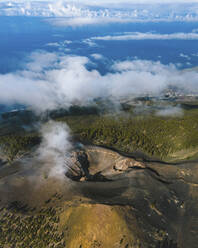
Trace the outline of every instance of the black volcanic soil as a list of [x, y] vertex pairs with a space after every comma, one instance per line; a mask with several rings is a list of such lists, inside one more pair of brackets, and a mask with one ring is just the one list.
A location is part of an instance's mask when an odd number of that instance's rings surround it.
[[[12, 204], [18, 202], [27, 207], [27, 213], [29, 208], [35, 208], [37, 212], [44, 205], [50, 201], [52, 205], [60, 206], [67, 203], [72, 204], [77, 208], [84, 204], [83, 206], [103, 206], [120, 207], [125, 213], [123, 217], [132, 234], [138, 237], [144, 246], [125, 246], [132, 247], [197, 248], [198, 240], [198, 162], [186, 162], [175, 164], [170, 164], [157, 161], [148, 161], [141, 159], [124, 156], [112, 150], [93, 146], [85, 146], [82, 150], [74, 151], [72, 155], [71, 163], [67, 169], [66, 176], [51, 177], [48, 173], [50, 166], [50, 160], [43, 162], [37, 160], [34, 156], [30, 157], [26, 157], [9, 165], [1, 165], [0, 170], [0, 204], [4, 207], [12, 208]], [[55, 200], [51, 201], [51, 197], [57, 194], [61, 196]], [[138, 235], [133, 229], [134, 225], [138, 231]], [[159, 244], [159, 236], [162, 235], [162, 240]], [[132, 219], [135, 220], [136, 224], [132, 223]], [[69, 248], [75, 247], [75, 245], [70, 245]], [[123, 247], [117, 246], [112, 244], [112, 247]], [[70, 237], [68, 242], [72, 242]], [[19, 210], [24, 211], [23, 207]], [[84, 247], [92, 247], [88, 245]], [[104, 245], [102, 247], [108, 247]]]

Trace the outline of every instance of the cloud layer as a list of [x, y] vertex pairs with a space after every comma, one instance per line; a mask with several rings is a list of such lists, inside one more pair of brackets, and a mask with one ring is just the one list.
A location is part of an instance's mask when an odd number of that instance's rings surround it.
[[174, 39], [181, 40], [198, 40], [198, 33], [192, 32], [194, 33], [174, 33], [168, 34], [150, 33], [131, 32], [130, 32], [119, 35], [113, 35], [103, 36], [93, 37], [90, 39], [95, 40], [99, 40], [110, 41], [115, 40], [113, 41], [128, 40], [170, 40]]
[[12, 104], [17, 103], [25, 105], [38, 112], [60, 108], [67, 108], [73, 104], [86, 105], [92, 104], [97, 97], [110, 98], [116, 102], [122, 98], [139, 96], [147, 94], [158, 95], [169, 86], [176, 86], [187, 92], [198, 92], [198, 72], [192, 70], [180, 72], [174, 65], [164, 65], [159, 62], [140, 60], [114, 62], [108, 73], [102, 75], [95, 69], [90, 70], [86, 66], [94, 64], [87, 57], [77, 56], [67, 56], [55, 53], [35, 52], [30, 56], [29, 61], [23, 70], [12, 73], [0, 75], [0, 104]]
[[198, 21], [198, 7], [195, 0], [193, 1], [182, 0], [174, 1], [174, 4], [168, 0], [162, 2], [157, 0], [148, 1], [144, 0], [140, 1], [123, 1], [119, 0], [115, 1], [110, 0], [106, 1], [90, 1], [92, 0], [70, 1], [63, 0], [55, 1], [16, 1], [2, 1], [0, 4], [0, 15], [17, 16], [31, 16], [54, 17], [64, 18], [64, 20], [55, 20], [53, 24], [68, 26], [78, 26], [94, 24], [102, 24], [116, 22], [160, 21]]

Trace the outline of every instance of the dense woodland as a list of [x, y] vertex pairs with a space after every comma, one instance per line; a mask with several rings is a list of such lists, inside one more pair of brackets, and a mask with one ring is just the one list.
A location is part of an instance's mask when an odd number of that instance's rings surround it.
[[[55, 120], [67, 123], [71, 130], [74, 137], [82, 142], [99, 145], [103, 145], [117, 149], [124, 152], [128, 152], [141, 151], [151, 156], [166, 160], [170, 159], [174, 155], [173, 157], [177, 158], [177, 153], [182, 152], [186, 154], [185, 158], [192, 157], [196, 157], [196, 149], [198, 146], [198, 109], [184, 110], [184, 115], [179, 117], [160, 117], [153, 114], [146, 115], [144, 114], [134, 115], [125, 111], [115, 114], [105, 114], [93, 113], [93, 111], [86, 113], [86, 109], [82, 112], [75, 110], [75, 114], [62, 114], [61, 117], [54, 116]], [[31, 147], [40, 144], [41, 138], [38, 132], [25, 132], [22, 134], [8, 134], [0, 136], [0, 144], [2, 153], [6, 154], [6, 155], [10, 161], [28, 151]]]
[[198, 146], [198, 112], [194, 112], [179, 118], [168, 117], [164, 118], [155, 116], [139, 116], [133, 117], [125, 116], [115, 117], [111, 115], [103, 116], [86, 116], [86, 118], [80, 116], [60, 118], [59, 121], [65, 121], [71, 128], [74, 134], [75, 134], [79, 137], [81, 141], [87, 141], [93, 143], [93, 144], [109, 146], [125, 152], [131, 152], [138, 150], [145, 152], [146, 154], [164, 159], [168, 157], [169, 155], [182, 150], [193, 149]]

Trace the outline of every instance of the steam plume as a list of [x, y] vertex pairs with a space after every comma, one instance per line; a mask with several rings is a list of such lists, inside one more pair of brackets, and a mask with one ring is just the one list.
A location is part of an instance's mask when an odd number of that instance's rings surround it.
[[40, 146], [37, 151], [39, 158], [42, 162], [43, 160], [45, 173], [47, 168], [47, 176], [50, 177], [56, 177], [60, 178], [64, 177], [69, 161], [70, 156], [69, 154], [72, 148], [72, 145], [70, 141], [70, 136], [69, 129], [67, 125], [62, 123], [51, 121], [50, 121], [41, 128], [42, 142]]

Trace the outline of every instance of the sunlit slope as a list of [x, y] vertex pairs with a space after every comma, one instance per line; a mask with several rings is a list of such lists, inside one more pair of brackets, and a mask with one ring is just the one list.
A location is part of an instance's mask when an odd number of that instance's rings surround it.
[[109, 116], [75, 116], [62, 118], [58, 120], [67, 122], [74, 134], [76, 134], [82, 142], [87, 141], [99, 145], [103, 145], [127, 152], [141, 151], [151, 156], [157, 157], [166, 160], [176, 160], [192, 158], [197, 156], [198, 148], [198, 111], [196, 110], [185, 112], [184, 116], [178, 117], [173, 117], [143, 116], [137, 116], [135, 117], [127, 115]]
[[[86, 154], [89, 163], [87, 176], [78, 180], [70, 180], [63, 173], [62, 177], [48, 177], [46, 172], [50, 169], [49, 160], [39, 161], [36, 155], [27, 156], [11, 164], [3, 165], [0, 169], [0, 193], [1, 197], [0, 206], [0, 246], [5, 247], [14, 245], [19, 248], [34, 247], [57, 247], [62, 248], [69, 247], [99, 247], [108, 248], [112, 247], [127, 248], [184, 248], [188, 247], [196, 248], [197, 240], [197, 222], [198, 218], [197, 205], [197, 188], [198, 166], [197, 162], [183, 162], [174, 164], [152, 161], [139, 160], [121, 155], [115, 151], [95, 146], [85, 146], [81, 152]], [[77, 168], [74, 161], [70, 168]], [[81, 167], [85, 166], [86, 161], [81, 161]], [[76, 161], [80, 160], [79, 156]]]
[[[121, 151], [133, 153], [134, 152], [140, 151], [150, 156], [164, 160], [171, 161], [198, 158], [198, 106], [196, 102], [192, 102], [183, 104], [183, 115], [177, 116], [157, 116], [152, 113], [148, 114], [146, 113], [135, 115], [129, 111], [123, 111], [112, 114], [102, 114], [91, 112], [75, 113], [63, 115], [62, 117], [52, 116], [52, 118], [68, 124], [71, 130], [71, 133], [76, 140], [83, 143], [87, 143], [106, 146], [111, 148], [115, 148]], [[39, 130], [30, 131], [23, 129], [18, 130], [15, 126], [18, 125], [16, 120], [12, 126], [12, 130], [1, 126], [0, 133], [0, 143], [2, 156], [4, 156], [11, 161], [25, 152], [28, 152], [34, 145], [38, 145], [41, 140]]]
[[18, 204], [18, 208], [13, 206], [11, 211], [5, 208], [0, 211], [1, 230], [0, 235], [0, 245], [3, 247], [12, 247], [13, 243], [17, 247], [21, 248], [34, 247], [34, 248], [41, 247], [74, 248], [126, 248], [156, 247], [157, 242], [163, 243], [167, 233], [163, 230], [158, 233], [153, 233], [152, 229], [149, 231], [152, 238], [150, 241], [144, 235], [137, 222], [133, 213], [134, 211], [132, 207], [128, 206], [111, 206], [100, 204], [89, 204], [85, 203], [71, 204], [66, 203], [61, 208], [45, 206], [37, 213], [29, 211], [24, 214], [20, 211], [24, 210]]
[[83, 247], [89, 248], [98, 247], [134, 247], [132, 248], [140, 247], [140, 242], [138, 238], [138, 228], [135, 219], [128, 214], [127, 207], [122, 207], [110, 206], [98, 204], [82, 204], [75, 207], [71, 207], [62, 213], [60, 217], [60, 222], [63, 229], [67, 229], [68, 231], [66, 235], [66, 243], [70, 248]]

